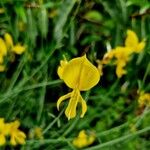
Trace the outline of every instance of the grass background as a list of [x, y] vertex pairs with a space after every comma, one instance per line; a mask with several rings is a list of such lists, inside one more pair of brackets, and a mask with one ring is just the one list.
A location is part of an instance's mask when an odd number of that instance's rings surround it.
[[[64, 150], [73, 150], [77, 149], [72, 144], [72, 139], [77, 136], [79, 131], [83, 129], [90, 131], [94, 131], [96, 135], [96, 140], [93, 145], [84, 149], [89, 150], [97, 150], [101, 149], [106, 150], [115, 150], [120, 148], [123, 150], [148, 150], [150, 147], [150, 123], [149, 108], [139, 108], [137, 100], [138, 99], [137, 90], [141, 90], [150, 91], [150, 86], [149, 82], [150, 74], [150, 18], [150, 2], [147, 0], [56, 0], [0, 0], [0, 8], [5, 9], [5, 12], [0, 14], [0, 36], [7, 32], [13, 36], [14, 42], [20, 41], [27, 45], [27, 50], [23, 55], [15, 57], [15, 61], [11, 62], [6, 62], [8, 71], [0, 73], [0, 116], [5, 118], [6, 121], [12, 121], [19, 118], [21, 124], [21, 128], [27, 135], [33, 127], [40, 126], [43, 130], [44, 140], [27, 138], [26, 145], [13, 148], [9, 146], [2, 149], [7, 149], [36, 150], [40, 149], [47, 150], [53, 150], [57, 149]], [[113, 48], [119, 45], [123, 45], [127, 29], [131, 29], [135, 31], [140, 39], [146, 38], [146, 46], [144, 51], [139, 55], [134, 55], [132, 59], [126, 66], [128, 73], [120, 79], [117, 79], [114, 66], [106, 66], [103, 71], [103, 75], [98, 85], [89, 91], [82, 93], [87, 102], [88, 110], [84, 118], [80, 120], [79, 116], [72, 120], [68, 121], [64, 114], [64, 105], [59, 113], [56, 108], [57, 98], [67, 93], [69, 88], [60, 80], [57, 74], [57, 69], [61, 59], [65, 56], [68, 60], [86, 53], [89, 60], [96, 65], [96, 60], [101, 59], [108, 49]]]

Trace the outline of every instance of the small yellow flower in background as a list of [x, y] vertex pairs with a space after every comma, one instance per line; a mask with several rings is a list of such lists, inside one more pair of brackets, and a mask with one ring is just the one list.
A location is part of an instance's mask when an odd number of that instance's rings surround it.
[[61, 102], [69, 98], [70, 98], [69, 103], [65, 111], [65, 114], [68, 119], [68, 120], [75, 117], [76, 115], [76, 108], [78, 103], [80, 103], [82, 108], [82, 112], [80, 116], [81, 118], [84, 117], [85, 113], [87, 110], [87, 106], [85, 101], [82, 97], [80, 93], [80, 91], [86, 91], [90, 89], [96, 85], [99, 82], [100, 78], [100, 74], [97, 68], [91, 63], [90, 63], [86, 57], [86, 55], [83, 55], [85, 56], [75, 58], [69, 61], [70, 62], [62, 61], [61, 60], [61, 64], [58, 68], [58, 74], [61, 80], [62, 79], [65, 83], [66, 85], [72, 89], [73, 89], [73, 91], [65, 95], [60, 97], [57, 102], [57, 108], [59, 111], [59, 107], [61, 103]]
[[114, 63], [116, 66], [116, 73], [118, 78], [122, 77], [125, 73], [126, 75], [126, 70], [124, 68], [129, 60], [130, 60], [130, 57], [129, 57], [131, 53], [132, 53], [131, 48], [123, 47], [119, 46], [117, 47], [114, 49], [113, 49], [109, 52], [104, 55], [102, 62], [104, 64], [106, 64], [110, 62], [111, 59], [112, 61], [112, 58], [115, 58]]
[[5, 33], [4, 37], [4, 41], [1, 37], [0, 40], [0, 46], [1, 44], [0, 49], [0, 54], [3, 49], [3, 54], [5, 51], [5, 55], [6, 55], [8, 50], [9, 50], [19, 55], [23, 53], [26, 49], [26, 46], [24, 45], [20, 45], [22, 44], [18, 43], [15, 45], [14, 45], [12, 36], [8, 33]]
[[10, 144], [14, 146], [16, 146], [18, 144], [25, 144], [25, 141], [26, 137], [25, 133], [18, 129], [20, 125], [20, 123], [17, 119], [17, 121], [12, 122], [8, 124], [9, 130], [10, 140]]
[[[10, 56], [14, 56], [13, 52], [14, 53], [20, 55], [26, 50], [26, 46], [24, 45], [22, 45], [18, 43], [15, 45], [13, 44], [13, 40], [11, 35], [9, 33], [5, 33], [4, 36], [4, 41], [1, 37], [0, 40], [0, 72], [6, 71], [5, 70], [5, 65], [7, 64], [4, 64], [4, 58], [7, 54], [7, 52]], [[15, 58], [13, 57], [8, 57], [11, 58]], [[11, 61], [13, 60], [8, 59]]]
[[13, 46], [13, 41], [12, 37], [9, 33], [5, 33], [4, 36], [5, 42], [8, 50], [10, 50]]
[[44, 139], [42, 131], [42, 128], [38, 127], [34, 127], [36, 128], [31, 129], [29, 133], [29, 138], [31, 139], [35, 138], [36, 139]]
[[79, 133], [78, 137], [75, 138], [72, 143], [73, 143], [74, 146], [78, 148], [82, 148], [90, 145], [94, 143], [95, 139], [96, 138], [94, 133], [91, 132], [90, 134], [87, 134], [85, 130], [81, 130]]
[[23, 132], [18, 129], [20, 125], [20, 122], [19, 121], [9, 122], [11, 123], [6, 123], [4, 122], [4, 118], [0, 118], [0, 146], [4, 146], [2, 145], [6, 144], [6, 136], [10, 136], [10, 144], [14, 146], [16, 146], [18, 144], [25, 144], [25, 140], [26, 136], [24, 132]]
[[1, 37], [0, 39], [0, 55], [2, 56], [6, 56], [7, 52], [7, 48], [5, 42]]
[[26, 49], [26, 47], [20, 44], [15, 44], [17, 45], [13, 46], [12, 51], [19, 55], [21, 55]]
[[0, 64], [0, 72], [4, 72], [5, 70], [5, 66]]
[[5, 33], [4, 37], [6, 45], [8, 50], [10, 50], [19, 55], [21, 54], [26, 50], [26, 46], [22, 45], [19, 43], [18, 42], [15, 46], [13, 43], [13, 40], [11, 35], [9, 33]]
[[139, 93], [141, 94], [140, 95], [138, 99], [138, 104], [139, 102], [140, 107], [146, 106], [150, 107], [150, 93], [144, 93], [143, 91]]
[[17, 26], [19, 30], [20, 31], [22, 32], [26, 30], [26, 25], [23, 21], [20, 20], [20, 22], [19, 20]]
[[125, 41], [125, 47], [129, 47], [132, 48], [133, 52], [139, 53], [140, 52], [144, 49], [145, 45], [145, 41], [144, 40], [141, 42], [139, 42], [139, 40], [135, 32], [131, 30], [127, 30], [127, 37]]
[[135, 53], [139, 53], [143, 50], [145, 46], [145, 42], [144, 41], [140, 42], [139, 41], [139, 40], [135, 32], [130, 30], [127, 30], [127, 36], [125, 41], [125, 45], [124, 47], [122, 46], [118, 46], [114, 49], [113, 49], [105, 54], [102, 61], [101, 60], [102, 64], [108, 64], [113, 58], [115, 59], [114, 62], [116, 65], [116, 73], [118, 78], [121, 78], [125, 73], [126, 75], [126, 70], [124, 68], [130, 59], [131, 54]]
[[4, 120], [3, 118], [0, 118], [0, 146], [4, 145], [6, 143], [6, 139], [5, 136], [6, 134], [5, 129], [6, 131]]
[[4, 8], [0, 8], [0, 14], [2, 14], [6, 11], [5, 10]]

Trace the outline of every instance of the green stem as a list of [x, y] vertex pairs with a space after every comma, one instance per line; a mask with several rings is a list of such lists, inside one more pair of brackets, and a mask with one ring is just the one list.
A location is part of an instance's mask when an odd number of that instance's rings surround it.
[[146, 127], [146, 128], [140, 130], [134, 133], [129, 134], [118, 138], [110, 141], [108, 142], [103, 143], [96, 146], [95, 146], [88, 148], [83, 149], [85, 150], [100, 150], [100, 148], [102, 148], [114, 145], [115, 144], [122, 142], [126, 140], [128, 140], [139, 135], [148, 131], [150, 131], [150, 127]]
[[47, 126], [45, 130], [43, 130], [43, 134], [44, 134], [57, 122], [63, 113], [64, 112], [64, 108], [55, 119]]

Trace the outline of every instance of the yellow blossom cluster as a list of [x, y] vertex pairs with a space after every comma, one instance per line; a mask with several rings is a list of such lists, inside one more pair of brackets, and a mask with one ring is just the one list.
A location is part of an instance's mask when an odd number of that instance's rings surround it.
[[99, 66], [100, 66], [110, 63], [110, 61], [114, 59], [114, 63], [116, 66], [116, 74], [118, 78], [122, 77], [125, 73], [126, 75], [126, 71], [124, 67], [125, 67], [127, 63], [130, 59], [131, 54], [135, 53], [139, 53], [143, 50], [145, 46], [145, 42], [144, 40], [140, 42], [139, 41], [139, 40], [135, 32], [131, 30], [127, 30], [127, 36], [125, 40], [125, 46], [118, 46], [114, 49], [111, 50], [105, 54], [102, 60], [101, 62], [100, 60]]
[[69, 61], [69, 62], [65, 60], [60, 62], [60, 66], [58, 68], [58, 74], [61, 80], [62, 79], [65, 83], [66, 85], [72, 89], [73, 89], [73, 91], [59, 98], [57, 104], [57, 108], [59, 111], [59, 107], [61, 103], [61, 102], [69, 98], [70, 98], [69, 103], [65, 111], [65, 114], [68, 119], [68, 120], [75, 117], [76, 115], [76, 110], [78, 103], [81, 104], [82, 110], [80, 117], [83, 118], [87, 110], [87, 107], [86, 102], [82, 97], [80, 93], [80, 91], [86, 91], [90, 89], [96, 85], [99, 81], [100, 79], [100, 75], [101, 75], [99, 71], [86, 57], [86, 55], [83, 55], [85, 56], [75, 58]]
[[140, 106], [141, 107], [146, 106], [150, 107], [150, 93], [146, 93], [142, 91], [142, 93], [141, 91], [138, 99], [138, 102]]
[[4, 36], [4, 38], [1, 38], [0, 36], [0, 72], [3, 72], [5, 70], [5, 66], [4, 61], [5, 56], [11, 53], [14, 53], [19, 55], [23, 53], [24, 52], [26, 48], [25, 46], [20, 44], [21, 43], [18, 43], [14, 45], [14, 43], [12, 37], [9, 33], [5, 33]]
[[25, 144], [25, 141], [26, 137], [25, 133], [18, 129], [20, 125], [20, 122], [17, 120], [13, 122], [7, 123], [4, 122], [4, 118], [0, 118], [0, 146], [2, 146], [6, 144], [6, 137], [10, 137], [10, 144], [14, 146], [16, 146], [18, 144]]
[[72, 142], [74, 146], [78, 148], [82, 148], [90, 145], [94, 143], [95, 139], [96, 138], [94, 133], [92, 132], [88, 134], [87, 134], [85, 130], [81, 130], [79, 133], [79, 135], [75, 138], [74, 138], [73, 142]]

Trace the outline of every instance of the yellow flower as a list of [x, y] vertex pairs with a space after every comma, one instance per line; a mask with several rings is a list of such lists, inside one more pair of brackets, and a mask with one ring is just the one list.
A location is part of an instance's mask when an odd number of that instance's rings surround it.
[[26, 47], [20, 44], [15, 44], [17, 45], [13, 46], [12, 51], [19, 55], [23, 53], [25, 51]]
[[2, 64], [4, 60], [3, 55], [0, 54], [0, 64]]
[[144, 49], [145, 45], [145, 41], [144, 40], [141, 42], [139, 42], [139, 40], [135, 32], [131, 30], [127, 30], [127, 37], [125, 41], [125, 47], [129, 47], [132, 48], [133, 52], [139, 53], [140, 52]]
[[43, 138], [42, 128], [38, 127], [34, 127], [36, 128], [31, 129], [29, 133], [29, 137], [32, 139], [34, 138], [39, 139], [43, 139], [44, 137]]
[[105, 54], [102, 61], [102, 64], [108, 64], [114, 57], [115, 59], [115, 64], [117, 65], [116, 69], [116, 73], [118, 78], [122, 77], [122, 75], [126, 74], [126, 70], [124, 68], [129, 60], [130, 60], [130, 55], [134, 53], [138, 53], [142, 51], [143, 50], [145, 46], [145, 42], [144, 41], [140, 42], [139, 41], [139, 40], [135, 32], [130, 30], [128, 30], [127, 33], [127, 37], [125, 41], [125, 47], [123, 47], [119, 46], [114, 49], [113, 49]]
[[125, 73], [126, 75], [126, 70], [123, 68], [126, 66], [126, 62], [123, 60], [119, 60], [117, 61], [116, 62], [116, 66], [117, 64], [116, 70], [116, 74], [118, 78], [121, 78]]
[[117, 66], [116, 67], [116, 74], [118, 78], [121, 78], [125, 73], [126, 75], [126, 70], [124, 68], [129, 60], [130, 60], [130, 56], [132, 53], [132, 49], [128, 47], [123, 47], [119, 46], [117, 47], [114, 49], [113, 49], [104, 55], [102, 62], [104, 64], [106, 64], [110, 62], [110, 59], [111, 61], [114, 57], [115, 58], [114, 62]]
[[5, 70], [5, 66], [0, 64], [0, 72], [4, 72]]
[[18, 144], [25, 144], [25, 140], [26, 136], [24, 132], [23, 132], [18, 129], [20, 125], [20, 122], [19, 121], [16, 121], [12, 122], [8, 124], [7, 124], [9, 128], [10, 141], [11, 145], [16, 146]]
[[102, 60], [102, 64], [108, 64], [110, 61], [114, 56], [114, 50], [113, 49], [109, 51], [110, 52], [105, 53]]
[[0, 39], [0, 55], [2, 56], [6, 56], [7, 52], [7, 48], [5, 42], [1, 37]]
[[86, 130], [81, 130], [79, 133], [78, 137], [73, 140], [73, 145], [78, 148], [82, 148], [90, 145], [94, 143], [95, 139], [95, 135], [96, 134], [92, 133], [88, 135], [85, 131]]
[[0, 8], [0, 14], [2, 14], [6, 11], [5, 10], [4, 8]]
[[6, 143], [6, 139], [5, 136], [6, 134], [5, 129], [6, 131], [4, 120], [3, 118], [0, 118], [0, 146], [4, 145]]
[[146, 106], [150, 107], [150, 93], [148, 93], [140, 92], [140, 95], [138, 99], [138, 102], [141, 107]]
[[[26, 49], [26, 46], [22, 45], [19, 43], [18, 42], [15, 46], [13, 43], [13, 40], [11, 35], [9, 33], [5, 33], [4, 37], [5, 41], [3, 39], [3, 48], [5, 44], [6, 51], [7, 49], [10, 50], [19, 55], [23, 53]], [[1, 40], [0, 43], [2, 42]]]
[[5, 33], [4, 37], [7, 48], [10, 49], [13, 47], [13, 41], [12, 37], [9, 33]]
[[59, 111], [59, 106], [61, 102], [69, 98], [70, 98], [69, 103], [65, 111], [65, 114], [68, 119], [68, 120], [75, 117], [76, 115], [76, 108], [78, 103], [80, 103], [82, 107], [82, 112], [80, 116], [82, 118], [87, 110], [87, 106], [85, 101], [82, 97], [80, 93], [80, 91], [85, 91], [90, 89], [98, 83], [100, 78], [100, 74], [98, 70], [94, 65], [90, 63], [86, 57], [86, 55], [84, 55], [84, 56], [76, 58], [73, 59], [66, 63], [66, 62], [61, 61], [61, 65], [62, 66], [58, 67], [58, 74], [61, 80], [62, 79], [65, 83], [66, 85], [72, 89], [73, 89], [73, 91], [59, 98], [57, 104], [57, 108]]

